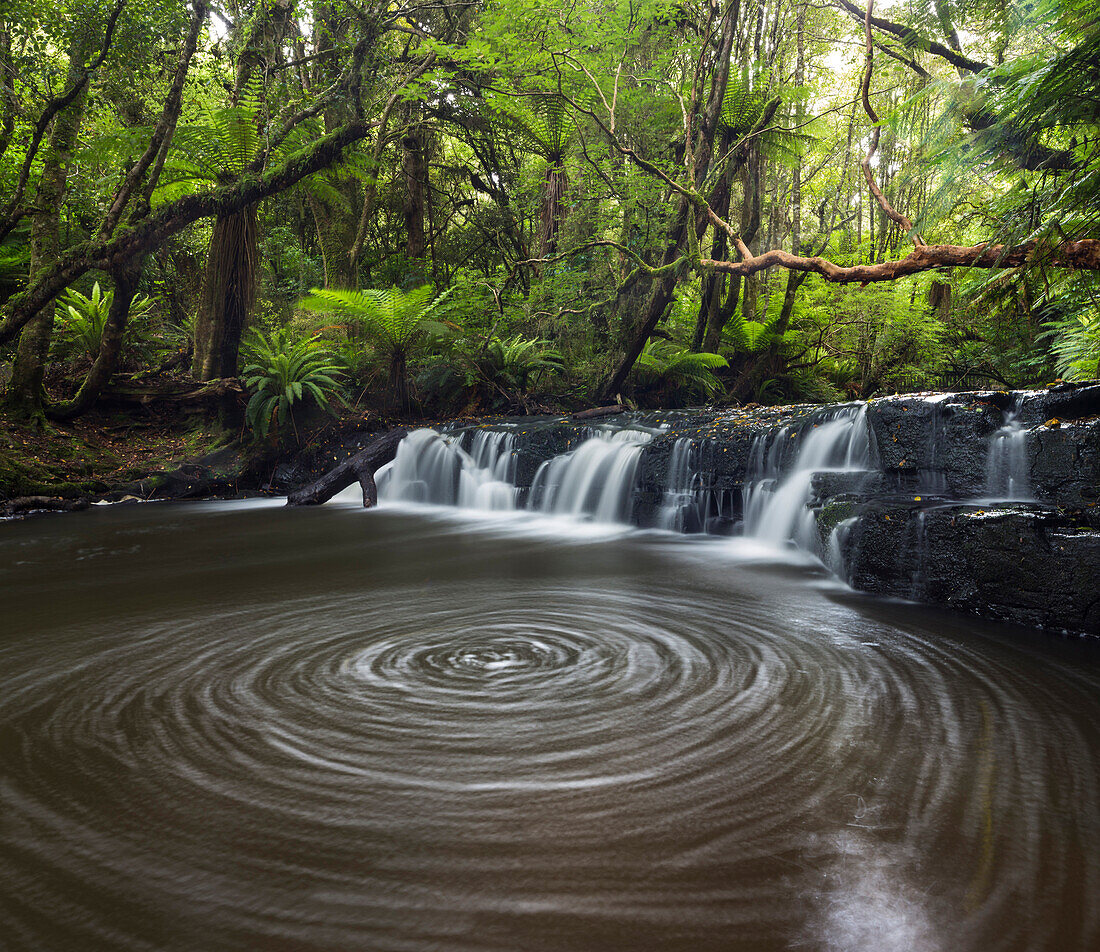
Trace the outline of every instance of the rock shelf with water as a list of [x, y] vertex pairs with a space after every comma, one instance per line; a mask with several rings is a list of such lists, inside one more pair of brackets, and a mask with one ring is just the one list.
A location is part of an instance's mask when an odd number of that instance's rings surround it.
[[501, 419], [412, 434], [399, 447], [397, 459], [377, 472], [381, 499], [500, 511], [518, 509], [684, 532], [747, 535], [773, 545], [805, 549], [857, 590], [930, 602], [981, 615], [1060, 631], [1100, 635], [1100, 384], [1039, 391], [909, 395], [845, 405], [634, 413], [589, 421], [554, 417]]

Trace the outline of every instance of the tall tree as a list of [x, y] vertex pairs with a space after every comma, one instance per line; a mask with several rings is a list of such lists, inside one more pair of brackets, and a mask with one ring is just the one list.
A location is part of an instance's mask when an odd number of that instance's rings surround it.
[[[241, 338], [248, 321], [254, 300], [257, 264], [257, 209], [254, 204], [219, 216], [215, 220], [209, 248], [202, 301], [195, 322], [193, 372], [198, 380], [207, 380], [235, 375]], [[245, 31], [236, 66], [230, 104], [238, 108], [246, 96], [251, 97], [250, 85], [263, 89], [268, 70], [275, 64], [288, 31], [295, 0], [259, 0]], [[257, 99], [257, 114], [263, 110]]]

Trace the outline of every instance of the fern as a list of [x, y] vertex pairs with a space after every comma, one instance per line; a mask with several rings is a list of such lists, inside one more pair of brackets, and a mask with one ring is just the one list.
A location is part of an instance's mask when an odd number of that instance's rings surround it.
[[[54, 349], [56, 355], [62, 358], [80, 355], [93, 359], [99, 354], [100, 344], [114, 297], [113, 291], [102, 291], [98, 282], [94, 283], [90, 295], [86, 296], [72, 288], [60, 298], [56, 311], [56, 317], [59, 323]], [[140, 346], [147, 343], [148, 330], [144, 325], [153, 304], [148, 297], [140, 296], [132, 300], [124, 341], [132, 346], [135, 342]]]
[[472, 359], [476, 382], [522, 393], [527, 391], [532, 376], [542, 372], [561, 371], [564, 367], [564, 360], [561, 354], [550, 347], [549, 342], [538, 338], [533, 339], [518, 335], [505, 340], [494, 337], [484, 346], [481, 353]]
[[722, 333], [723, 342], [734, 353], [756, 354], [762, 352], [774, 343], [776, 339], [775, 329], [779, 318], [778, 312], [771, 315], [763, 322], [745, 319], [739, 310], [728, 322]]
[[711, 398], [723, 389], [722, 381], [715, 375], [715, 370], [728, 366], [726, 359], [718, 354], [702, 352], [696, 354], [664, 340], [649, 340], [635, 363], [634, 371], [649, 388], [657, 391], [666, 398], [678, 393], [688, 397], [699, 393]]
[[249, 350], [250, 363], [241, 371], [246, 386], [255, 390], [246, 408], [246, 423], [260, 440], [267, 438], [273, 424], [278, 428], [289, 420], [296, 438], [298, 433], [292, 412], [296, 404], [312, 402], [333, 415], [330, 399], [342, 393], [343, 386], [340, 379], [344, 374], [337, 355], [326, 349], [315, 339], [295, 340], [285, 328], [274, 332], [269, 340], [253, 330]]

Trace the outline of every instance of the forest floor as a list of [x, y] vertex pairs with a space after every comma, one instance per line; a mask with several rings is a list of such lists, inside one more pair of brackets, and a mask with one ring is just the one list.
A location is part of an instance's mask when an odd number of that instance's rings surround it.
[[[0, 409], [0, 516], [41, 508], [80, 508], [97, 499], [197, 498], [271, 491], [271, 483], [295, 482], [327, 470], [337, 457], [351, 453], [356, 443], [399, 424], [374, 413], [348, 408], [337, 418], [315, 412], [297, 423], [298, 440], [289, 437], [282, 443], [255, 444], [241, 425], [230, 430], [219, 423], [215, 409], [162, 404], [150, 406], [107, 407], [94, 410], [70, 422], [37, 426], [15, 420]], [[243, 403], [232, 415], [242, 415]]]
[[76, 496], [110, 491], [113, 487], [138, 480], [202, 456], [231, 441], [233, 437], [206, 416], [145, 410], [94, 410], [69, 423], [53, 423], [44, 428], [17, 422], [0, 411], [0, 497], [35, 495]]

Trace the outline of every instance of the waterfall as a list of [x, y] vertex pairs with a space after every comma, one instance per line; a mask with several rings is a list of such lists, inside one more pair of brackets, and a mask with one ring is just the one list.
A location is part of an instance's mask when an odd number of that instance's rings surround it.
[[643, 447], [652, 439], [651, 434], [636, 430], [625, 429], [614, 433], [599, 431], [573, 451], [559, 455], [541, 465], [535, 475], [528, 507], [544, 512], [588, 517], [598, 522], [628, 522], [638, 466]]
[[460, 439], [441, 435], [429, 428], [411, 432], [400, 444], [394, 461], [380, 468], [376, 476], [380, 500], [386, 502], [400, 501], [454, 506], [486, 510], [511, 510], [516, 508], [516, 488], [514, 484], [514, 438], [510, 433], [478, 431], [472, 437], [470, 453], [461, 448]]
[[1027, 433], [1019, 419], [1023, 399], [1017, 395], [1010, 410], [1006, 413], [1003, 426], [992, 435], [988, 450], [986, 476], [986, 493], [990, 498], [1008, 501], [1026, 501], [1032, 499], [1027, 454]]
[[[819, 550], [814, 516], [808, 505], [812, 502], [814, 476], [818, 473], [864, 473], [872, 466], [871, 442], [864, 406], [850, 406], [842, 409], [832, 416], [802, 431], [779, 430], [769, 445], [768, 437], [760, 437], [753, 449], [744, 492], [744, 535], [779, 544], [793, 540], [802, 548], [812, 551]], [[798, 439], [796, 454], [786, 475], [781, 475], [784, 459], [788, 454], [787, 441]]]
[[699, 469], [698, 455], [693, 439], [680, 437], [674, 444], [670, 457], [666, 490], [663, 495], [657, 521], [659, 528], [677, 532], [700, 532], [706, 530], [707, 496]]
[[[821, 553], [812, 505], [820, 477], [829, 474], [830, 495], [837, 495], [837, 474], [862, 474], [872, 466], [871, 438], [863, 406], [846, 406], [816, 418], [812, 426], [783, 427], [759, 436], [753, 444], [742, 499], [744, 535], [779, 545], [792, 541], [807, 551]], [[515, 434], [507, 429], [483, 428], [449, 435], [426, 429], [414, 431], [400, 444], [394, 461], [378, 471], [379, 500], [435, 504], [479, 510], [516, 510], [518, 497]], [[533, 476], [525, 509], [605, 523], [631, 523], [634, 496], [641, 457], [653, 434], [643, 429], [600, 427], [585, 431], [580, 445], [542, 462]], [[720, 493], [712, 499], [701, 473], [701, 444], [693, 437], [676, 439], [669, 454], [666, 486], [656, 520], [659, 527], [676, 532], [707, 532], [709, 509], [718, 506], [718, 521], [731, 525], [737, 506], [723, 507]], [[841, 492], [859, 490], [854, 480], [851, 489], [840, 479]]]
[[[380, 468], [376, 476], [380, 501], [425, 503], [483, 510], [513, 510], [517, 508], [515, 436], [499, 430], [476, 430], [449, 437], [427, 428], [410, 433], [400, 444], [394, 461]], [[652, 439], [649, 433], [629, 429], [616, 432], [596, 431], [575, 450], [558, 455], [540, 465], [533, 482], [527, 508], [543, 512], [589, 518], [598, 522], [628, 522], [642, 447]]]

